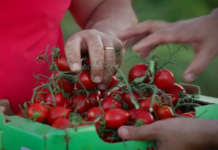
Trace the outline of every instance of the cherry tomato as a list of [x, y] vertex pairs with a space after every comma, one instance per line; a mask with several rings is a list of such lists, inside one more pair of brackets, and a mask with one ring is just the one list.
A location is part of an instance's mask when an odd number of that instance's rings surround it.
[[52, 94], [48, 94], [45, 100], [46, 103], [51, 104], [51, 106], [55, 106], [56, 103], [56, 106], [65, 106], [65, 108], [68, 104], [68, 100], [60, 93], [56, 94], [54, 94], [54, 98], [55, 98], [53, 101]]
[[128, 78], [129, 82], [131, 82], [137, 78], [141, 77], [145, 75], [147, 70], [147, 65], [143, 64], [137, 64], [130, 69]]
[[81, 114], [85, 112], [89, 109], [90, 105], [90, 104], [85, 94], [82, 94], [72, 97], [72, 107], [73, 111]]
[[173, 118], [174, 116], [173, 112], [171, 108], [172, 107], [166, 106], [168, 105], [164, 105], [159, 107], [158, 106], [157, 113], [158, 118], [162, 120], [163, 119]]
[[122, 106], [120, 102], [116, 100], [112, 97], [108, 96], [102, 103], [102, 106], [105, 111], [109, 110], [110, 109], [117, 108], [121, 108]]
[[138, 113], [142, 113], [145, 111], [141, 109], [134, 109], [136, 108], [129, 110], [130, 118], [129, 117], [130, 120], [135, 122], [136, 121], [136, 117]]
[[161, 70], [155, 73], [154, 82], [156, 86], [160, 89], [164, 90], [171, 89], [169, 88], [173, 87], [174, 83], [174, 79], [175, 81], [173, 73], [167, 70]]
[[184, 92], [184, 95], [186, 93], [184, 88], [182, 88], [184, 87], [176, 83], [175, 82], [171, 88], [166, 90], [166, 94], [167, 92], [169, 96], [171, 96], [173, 104], [176, 105], [179, 97], [180, 95], [179, 94], [180, 92]]
[[59, 129], [65, 129], [65, 128], [69, 127], [70, 124], [70, 120], [66, 118], [62, 117], [61, 117], [57, 119], [52, 123], [52, 127]]
[[107, 88], [108, 89], [110, 89], [117, 85], [118, 81], [119, 80], [115, 77], [117, 76], [112, 76], [111, 80]]
[[103, 110], [99, 107], [93, 107], [90, 109], [89, 110], [87, 114], [87, 117], [88, 121], [94, 121], [96, 119], [98, 119], [96, 118], [103, 114]]
[[113, 109], [111, 109], [107, 111], [104, 117], [104, 118], [106, 122], [106, 126], [111, 129], [115, 129], [118, 128], [123, 125], [128, 121], [130, 115], [127, 111], [117, 108]]
[[150, 124], [154, 122], [154, 118], [152, 114], [146, 111], [142, 111], [142, 112], [136, 114], [136, 120], [140, 120], [141, 121], [145, 124]]
[[57, 119], [61, 117], [67, 118], [68, 120], [71, 110], [71, 109], [60, 106], [56, 106], [58, 107], [54, 107], [49, 110], [47, 118], [47, 121], [51, 126], [53, 122]]
[[27, 115], [29, 119], [39, 122], [43, 122], [46, 118], [48, 113], [48, 108], [43, 105], [39, 103], [35, 103], [31, 105], [30, 105], [29, 109], [28, 107]]
[[[92, 82], [91, 78], [90, 73], [89, 71], [82, 71], [79, 76], [79, 79], [80, 81], [87, 90], [90, 90], [95, 88], [96, 84]], [[76, 86], [77, 88], [82, 89], [82, 85], [79, 84], [81, 83], [77, 83]]]
[[57, 59], [56, 62], [57, 67], [58, 65], [59, 70], [64, 71], [70, 71], [70, 70], [69, 66], [65, 57], [61, 57]]
[[177, 109], [176, 108], [175, 113], [179, 114], [183, 114], [183, 111], [181, 109]]
[[89, 100], [90, 106], [92, 106], [93, 107], [98, 106], [98, 102], [100, 99], [100, 94], [98, 93], [90, 93], [88, 97], [88, 102]]
[[[151, 97], [148, 98], [139, 100], [140, 108], [147, 111], [151, 111], [148, 109], [150, 109], [151, 101]], [[157, 106], [158, 107], [156, 103], [153, 104], [153, 109], [156, 110], [157, 110]]]
[[72, 93], [72, 92], [74, 89], [74, 84], [67, 80], [63, 79], [62, 79], [58, 81], [58, 86], [63, 89], [64, 89], [64, 91], [68, 93]]
[[[123, 93], [122, 96], [122, 100], [126, 102], [128, 104], [129, 108], [129, 109], [134, 108], [134, 104], [132, 103], [130, 93]], [[133, 94], [135, 98], [136, 101], [139, 97], [139, 94], [135, 92], [133, 92]]]
[[195, 112], [189, 112], [181, 114], [183, 117], [194, 118], [195, 116]]
[[47, 96], [48, 93], [47, 92], [41, 91], [42, 92], [38, 92], [34, 98], [34, 102], [37, 102], [35, 103], [42, 101], [44, 101]]

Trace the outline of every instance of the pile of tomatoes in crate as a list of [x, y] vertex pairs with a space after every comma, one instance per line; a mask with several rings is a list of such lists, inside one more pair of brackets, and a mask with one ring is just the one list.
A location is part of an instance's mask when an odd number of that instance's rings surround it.
[[[21, 108], [21, 110], [17, 115], [39, 122], [48, 124], [58, 129], [73, 128], [94, 124], [96, 125], [96, 129], [100, 137], [107, 142], [115, 142], [121, 140], [117, 134], [117, 130], [120, 126], [127, 125], [132, 125], [137, 126], [150, 124], [155, 121], [179, 116], [190, 117], [194, 117], [193, 106], [194, 105], [192, 95], [187, 94], [183, 86], [176, 83], [174, 77], [173, 73], [166, 69], [158, 68], [158, 64], [153, 61], [147, 63], [134, 65], [130, 70], [127, 79], [119, 68], [117, 68], [117, 73], [112, 78], [108, 87], [104, 90], [99, 90], [96, 84], [91, 81], [90, 72], [89, 57], [83, 57], [83, 70], [78, 74], [73, 74], [69, 68], [65, 57], [60, 56], [59, 52], [54, 52], [52, 55], [52, 62], [50, 67], [52, 74], [47, 80], [47, 82], [42, 83], [34, 89], [34, 93], [31, 100], [25, 103]], [[39, 75], [39, 78], [45, 77], [43, 75]]]

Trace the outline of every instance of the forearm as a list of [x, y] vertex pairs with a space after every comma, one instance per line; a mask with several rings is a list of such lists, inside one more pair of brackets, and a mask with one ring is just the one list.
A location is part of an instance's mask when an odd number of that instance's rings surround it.
[[208, 147], [212, 149], [218, 149], [218, 121], [214, 120], [207, 120], [207, 124], [208, 124], [207, 126], [208, 130], [206, 134], [205, 132], [205, 141], [209, 142], [208, 143]]
[[85, 27], [85, 28], [90, 29], [96, 29], [103, 32], [111, 33], [115, 34], [122, 30], [123, 30], [136, 24], [137, 23], [137, 19], [131, 5], [131, 0], [106, 0], [100, 4], [90, 16]]

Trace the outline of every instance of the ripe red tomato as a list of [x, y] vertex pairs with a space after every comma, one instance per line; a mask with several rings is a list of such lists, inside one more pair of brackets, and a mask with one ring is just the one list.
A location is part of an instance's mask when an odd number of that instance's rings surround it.
[[129, 82], [131, 82], [137, 78], [141, 77], [145, 75], [147, 70], [147, 65], [143, 64], [137, 64], [130, 69], [128, 78]]
[[[95, 88], [96, 84], [92, 82], [91, 78], [90, 73], [89, 71], [82, 71], [79, 76], [79, 79], [84, 86], [87, 90], [90, 90]], [[81, 83], [77, 83], [76, 86], [77, 88], [82, 89], [82, 85], [79, 84]]]
[[87, 114], [87, 117], [88, 121], [94, 121], [96, 119], [98, 119], [96, 118], [103, 114], [103, 110], [99, 107], [93, 107], [90, 109], [89, 110]]
[[134, 109], [136, 108], [129, 110], [130, 118], [129, 117], [130, 120], [135, 122], [136, 121], [136, 117], [138, 113], [142, 113], [145, 111], [141, 109]]
[[112, 76], [111, 80], [107, 88], [108, 89], [110, 89], [117, 85], [118, 81], [119, 80], [115, 77], [117, 76]]
[[39, 122], [43, 122], [46, 118], [48, 113], [48, 108], [43, 105], [39, 103], [35, 103], [31, 105], [30, 105], [29, 109], [28, 107], [27, 115], [29, 119]]
[[[151, 111], [148, 109], [150, 109], [151, 101], [151, 97], [148, 98], [139, 100], [140, 108], [147, 111]], [[157, 110], [157, 106], [158, 107], [156, 103], [153, 104], [153, 109], [156, 110]]]
[[61, 117], [67, 118], [68, 120], [71, 110], [71, 109], [60, 106], [56, 106], [58, 107], [54, 107], [49, 110], [47, 117], [47, 121], [51, 126], [53, 122], [57, 119]]
[[181, 114], [183, 117], [194, 118], [195, 116], [195, 112], [189, 112]]
[[104, 117], [104, 118], [106, 122], [106, 126], [111, 129], [115, 129], [118, 128], [123, 125], [128, 121], [130, 115], [127, 111], [117, 108], [113, 109], [111, 109], [107, 111]]
[[66, 107], [68, 104], [68, 100], [60, 93], [56, 93], [58, 94], [54, 94], [55, 101], [53, 100], [52, 95], [53, 94], [48, 94], [45, 100], [45, 102], [53, 106], [55, 106], [55, 102], [56, 104], [56, 106], [62, 106]]
[[89, 101], [91, 107], [99, 106], [97, 105], [100, 103], [98, 103], [100, 99], [100, 93], [90, 93], [88, 97], [88, 101]]
[[[126, 102], [128, 105], [129, 109], [130, 109], [134, 108], [134, 104], [132, 103], [130, 94], [128, 93], [123, 93], [122, 96], [122, 100]], [[135, 92], [133, 92], [133, 94], [135, 98], [136, 101], [139, 97], [139, 94]]]
[[171, 108], [172, 107], [166, 106], [168, 105], [164, 105], [159, 107], [158, 106], [157, 113], [158, 118], [162, 120], [163, 119], [173, 118], [174, 116], [173, 112]]
[[122, 107], [121, 103], [113, 98], [113, 97], [108, 96], [102, 103], [102, 106], [105, 111], [110, 110], [108, 109], [121, 108]]
[[74, 89], [74, 84], [67, 80], [63, 79], [58, 81], [58, 86], [63, 89], [64, 89], [64, 91], [68, 93], [72, 93], [72, 92]]
[[72, 107], [73, 111], [81, 114], [85, 112], [89, 109], [90, 105], [90, 104], [85, 94], [82, 94], [72, 97], [72, 102], [71, 100], [72, 104]]
[[184, 87], [176, 83], [175, 82], [171, 88], [166, 90], [166, 93], [170, 96], [171, 96], [173, 104], [176, 105], [179, 97], [181, 95], [179, 93], [183, 91], [185, 95], [185, 93], [186, 93], [184, 88], [182, 88]]
[[141, 121], [145, 124], [150, 124], [154, 122], [154, 118], [152, 114], [146, 111], [142, 111], [142, 112], [136, 114], [136, 120], [140, 120]]
[[159, 70], [159, 71], [155, 73], [154, 82], [156, 86], [160, 89], [164, 90], [171, 89], [169, 88], [173, 87], [174, 83], [174, 79], [175, 81], [173, 73], [167, 70]]
[[57, 59], [56, 62], [57, 67], [58, 65], [59, 70], [64, 71], [70, 71], [70, 70], [69, 66], [65, 57], [61, 57]]
[[59, 129], [64, 129], [69, 127], [70, 125], [70, 120], [66, 118], [62, 117], [61, 117], [57, 119], [52, 123], [52, 127]]

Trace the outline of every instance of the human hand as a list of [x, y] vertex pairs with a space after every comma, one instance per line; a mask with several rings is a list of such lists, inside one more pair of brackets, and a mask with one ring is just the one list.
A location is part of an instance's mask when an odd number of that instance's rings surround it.
[[10, 107], [10, 104], [8, 100], [7, 99], [3, 99], [1, 100], [0, 101], [0, 113], [3, 113], [7, 115], [13, 115], [14, 114]]
[[[122, 43], [115, 35], [109, 34], [104, 33], [93, 29], [88, 29], [82, 31], [75, 34], [69, 38], [66, 44], [65, 51], [66, 57], [69, 64], [70, 68], [73, 72], [77, 73], [81, 71], [82, 64], [81, 63], [81, 53], [88, 52], [90, 58], [91, 70], [91, 78], [93, 82], [100, 84], [98, 88], [104, 89], [108, 83], [109, 83], [112, 76], [115, 72], [115, 65], [120, 64], [123, 51], [122, 50]], [[112, 49], [110, 48], [114, 48], [114, 50]]]
[[217, 28], [218, 24], [218, 10], [216, 10], [207, 16], [201, 16], [201, 17], [189, 20], [174, 22], [176, 23], [169, 23], [161, 21], [147, 21], [139, 24], [134, 27], [128, 29], [119, 34], [121, 40], [133, 39], [138, 39], [140, 40], [133, 48], [134, 51], [140, 52], [142, 57], [147, 56], [150, 52], [150, 51], [160, 44], [171, 43], [186, 43], [191, 44], [195, 51], [196, 55], [192, 62], [186, 70], [184, 76], [185, 81], [190, 82], [194, 80], [199, 74], [205, 70], [208, 65], [218, 54], [218, 32]]
[[176, 119], [171, 119], [160, 121], [158, 121], [152, 124], [138, 127], [124, 126], [120, 128], [119, 128], [118, 132], [121, 138], [125, 139], [126, 140], [135, 140], [144, 141], [155, 140], [157, 143], [157, 149], [160, 150], [196, 150], [217, 149], [218, 147], [218, 121], [212, 120], [202, 120], [192, 119], [178, 118], [174, 118]]

